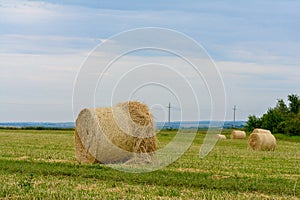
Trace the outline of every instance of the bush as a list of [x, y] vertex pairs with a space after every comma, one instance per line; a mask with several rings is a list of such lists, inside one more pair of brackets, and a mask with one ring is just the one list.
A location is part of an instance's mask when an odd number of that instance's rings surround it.
[[296, 136], [296, 135], [300, 136], [300, 112], [295, 116], [297, 117], [291, 118], [293, 119], [287, 121], [286, 124], [284, 131], [287, 134], [291, 136]]
[[244, 128], [245, 128], [246, 131], [250, 132], [254, 130], [256, 128], [262, 127], [261, 126], [261, 119], [256, 117], [255, 115], [249, 115], [248, 118], [248, 120]]
[[260, 118], [254, 115], [250, 115], [247, 122], [245, 126], [245, 131], [251, 131], [256, 128], [262, 128], [267, 129], [274, 133], [281, 133], [289, 135], [300, 135], [300, 96], [293, 94], [288, 95], [289, 105], [288, 107], [282, 99], [278, 99], [277, 105], [273, 108], [269, 108], [267, 112]]
[[262, 116], [261, 120], [262, 122], [261, 127], [275, 133], [279, 133], [278, 131], [280, 123], [284, 122], [285, 119], [279, 111], [280, 110], [270, 108], [267, 113]]

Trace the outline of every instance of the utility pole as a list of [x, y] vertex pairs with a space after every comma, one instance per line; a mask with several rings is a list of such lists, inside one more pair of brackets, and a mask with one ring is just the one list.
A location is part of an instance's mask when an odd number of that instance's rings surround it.
[[233, 110], [234, 111], [233, 120], [233, 128], [235, 128], [235, 121], [236, 115], [236, 111], [237, 109], [235, 104]]
[[168, 129], [170, 130], [171, 129], [170, 118], [171, 104], [169, 101], [168, 110]]

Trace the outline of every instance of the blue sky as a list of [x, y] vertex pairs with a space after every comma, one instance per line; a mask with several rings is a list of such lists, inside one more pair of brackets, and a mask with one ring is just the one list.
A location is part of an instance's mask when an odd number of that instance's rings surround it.
[[[159, 27], [173, 29], [183, 33], [192, 38], [203, 46], [215, 62], [219, 69], [223, 79], [227, 98], [226, 102], [227, 108], [226, 119], [232, 120], [232, 105], [237, 105], [237, 118], [244, 120], [250, 114], [262, 115], [270, 106], [274, 106], [277, 98], [286, 99], [287, 94], [294, 93], [300, 94], [300, 36], [300, 1], [294, 1], [197, 1], [162, 1], [154, 3], [149, 1], [78, 1], [61, 1], [55, 0], [37, 1], [0, 0], [0, 121], [73, 121], [72, 101], [73, 84], [81, 65], [91, 50], [97, 45], [113, 35], [126, 30], [145, 27]], [[203, 116], [205, 120], [209, 116]]]

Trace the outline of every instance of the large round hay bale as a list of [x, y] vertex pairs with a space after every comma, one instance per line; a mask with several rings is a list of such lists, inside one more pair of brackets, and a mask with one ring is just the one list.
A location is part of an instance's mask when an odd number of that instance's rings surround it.
[[231, 139], [245, 139], [246, 138], [246, 134], [245, 131], [236, 130], [232, 130], [231, 135]]
[[276, 140], [275, 138], [269, 130], [261, 129], [254, 129], [254, 130], [250, 135], [248, 142], [248, 145], [250, 149], [257, 150], [263, 150], [261, 151], [268, 150], [272, 150], [274, 151], [276, 147]]
[[84, 109], [80, 112], [76, 121], [75, 136], [75, 147], [76, 157], [79, 162], [92, 163], [98, 162], [103, 163], [108, 163], [125, 162], [137, 154], [151, 153], [155, 152], [157, 148], [156, 141], [154, 120], [146, 104], [134, 101], [128, 101], [130, 102], [120, 103], [113, 107], [97, 108]]
[[93, 157], [83, 145], [79, 136], [77, 132], [77, 130], [75, 130], [75, 155], [78, 161], [82, 162], [83, 163], [96, 163], [97, 161], [95, 157]]

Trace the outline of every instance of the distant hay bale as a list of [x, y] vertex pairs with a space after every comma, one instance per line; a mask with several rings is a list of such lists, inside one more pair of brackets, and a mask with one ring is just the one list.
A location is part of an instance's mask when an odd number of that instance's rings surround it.
[[110, 163], [125, 162], [133, 158], [133, 155], [141, 155], [145, 156], [153, 155], [157, 148], [155, 132], [155, 126], [153, 118], [147, 105], [134, 101], [128, 101], [130, 102], [120, 103], [113, 107], [83, 109], [79, 114], [76, 121], [75, 136], [75, 150], [77, 161], [84, 163], [94, 163], [98, 162], [103, 163]]
[[269, 130], [261, 129], [254, 129], [254, 130], [250, 135], [248, 142], [248, 145], [250, 149], [257, 150], [263, 150], [261, 151], [268, 150], [266, 151], [270, 150], [274, 151], [276, 147], [276, 140], [274, 136]]
[[218, 134], [215, 136], [219, 139], [226, 139], [226, 136], [221, 134]]
[[231, 139], [245, 139], [246, 138], [246, 134], [245, 131], [235, 130], [234, 129], [231, 133]]

